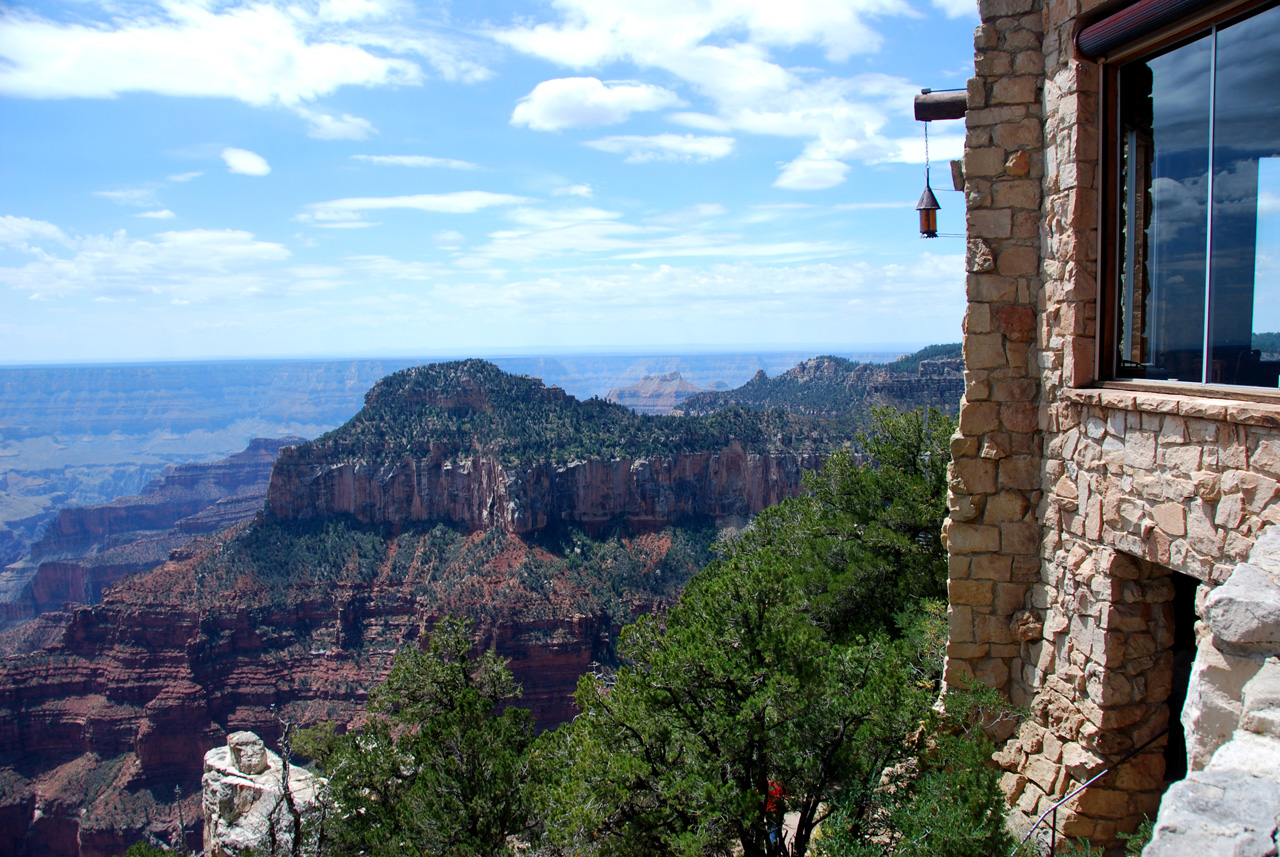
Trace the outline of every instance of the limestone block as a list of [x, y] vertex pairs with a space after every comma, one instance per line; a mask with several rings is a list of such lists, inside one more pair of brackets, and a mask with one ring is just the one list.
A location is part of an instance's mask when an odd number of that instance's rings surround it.
[[265, 744], [254, 732], [241, 731], [230, 734], [227, 741], [235, 767], [240, 771], [246, 774], [259, 774], [266, 770], [268, 766]]
[[1212, 635], [1206, 635], [1200, 642], [1189, 682], [1187, 696], [1181, 715], [1181, 720], [1186, 734], [1188, 761], [1191, 770], [1202, 770], [1207, 766], [1215, 751], [1230, 739], [1241, 717], [1243, 686], [1259, 671], [1261, 660], [1227, 654], [1216, 648]]
[[[981, 177], [998, 176], [1002, 173], [1006, 155], [1004, 148], [994, 146], [986, 148], [966, 150], [963, 157], [963, 169], [966, 177]], [[1011, 217], [1006, 209], [1004, 220], [1010, 226], [1005, 230], [978, 227], [970, 233], [993, 238], [1008, 238], [1011, 231]], [[974, 215], [981, 212], [969, 211], [971, 224], [979, 222], [986, 224], [988, 221], [974, 221]]]
[[[1269, 658], [1254, 677], [1245, 684], [1242, 691], [1242, 710], [1239, 728], [1261, 735], [1280, 740], [1280, 659]], [[1280, 764], [1276, 764], [1277, 776], [1280, 776]]]
[[[966, 271], [973, 273], [987, 273], [995, 270], [995, 260], [990, 246], [987, 241], [980, 238], [968, 240], [966, 258]], [[989, 327], [977, 326], [983, 329], [976, 329], [972, 322], [972, 318], [967, 318], [966, 333], [984, 333], [989, 331]], [[985, 306], [979, 304], [970, 306], [981, 306]]]
[[[1207, 596], [1204, 608], [1204, 620], [1219, 641], [1268, 653], [1280, 652], [1280, 571], [1271, 572], [1251, 563], [1241, 563], [1224, 583]], [[1256, 545], [1254, 555], [1259, 553]]]
[[[1280, 785], [1280, 742], [1268, 736], [1261, 736], [1245, 730], [1238, 730], [1233, 738], [1216, 751], [1206, 773], [1218, 770], [1240, 770]], [[1280, 803], [1272, 807], [1273, 811], [1280, 810]]]
[[1010, 176], [1015, 177], [1022, 177], [1027, 175], [1030, 171], [1030, 160], [1026, 151], [1017, 151], [1010, 155], [1005, 165], [1005, 173]]
[[[967, 216], [970, 235], [995, 239], [1009, 238], [1012, 232], [1012, 212], [1008, 209], [989, 209], [987, 210], [970, 210]], [[977, 152], [992, 153], [995, 166], [992, 172], [984, 173], [988, 175], [1003, 169], [1004, 157], [1003, 150], [996, 148], [981, 150], [972, 150], [965, 155], [965, 176], [980, 174], [970, 170], [971, 158], [977, 160], [983, 157]], [[991, 166], [984, 161], [979, 161], [983, 169], [991, 169]]]
[[1275, 857], [1276, 807], [1280, 805], [1280, 785], [1235, 769], [1191, 773], [1185, 780], [1173, 784], [1164, 797], [1152, 840], [1144, 851], [1145, 857], [1186, 857], [1190, 855], [1230, 855], [1234, 857]]
[[1152, 509], [1152, 516], [1157, 527], [1169, 536], [1178, 537], [1186, 535], [1186, 527], [1185, 508], [1181, 503], [1170, 503], [1159, 504]]

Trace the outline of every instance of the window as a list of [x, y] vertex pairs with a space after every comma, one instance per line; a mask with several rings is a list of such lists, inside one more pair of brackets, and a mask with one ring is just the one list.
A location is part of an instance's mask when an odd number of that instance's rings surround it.
[[1273, 7], [1227, 23], [1210, 25], [1170, 46], [1118, 64], [1111, 73], [1109, 91], [1117, 122], [1109, 141], [1115, 156], [1113, 227], [1118, 253], [1113, 261], [1114, 327], [1110, 334], [1114, 377], [1276, 388], [1280, 385], [1280, 7]]

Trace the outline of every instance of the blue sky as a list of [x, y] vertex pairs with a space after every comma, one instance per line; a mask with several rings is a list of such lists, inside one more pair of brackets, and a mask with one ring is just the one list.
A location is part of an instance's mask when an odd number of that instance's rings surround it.
[[[923, 186], [923, 134], [910, 109], [920, 87], [961, 88], [970, 74], [975, 7], [969, 0], [559, 0], [548, 2], [409, 3], [386, 0], [271, 2], [75, 0], [5, 6], [0, 18], [0, 363], [292, 356], [777, 348], [849, 349], [883, 343], [957, 341], [963, 305], [962, 239], [920, 240], [913, 208]], [[933, 123], [929, 139], [944, 234], [962, 232], [962, 197], [951, 190], [946, 160], [961, 153], [962, 122]]]

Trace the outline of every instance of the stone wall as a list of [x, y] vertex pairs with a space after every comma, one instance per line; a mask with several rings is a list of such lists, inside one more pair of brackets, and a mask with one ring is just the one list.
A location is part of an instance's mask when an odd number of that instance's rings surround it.
[[[1061, 807], [1058, 833], [1113, 845], [1145, 815], [1154, 815], [1164, 789], [1164, 746], [1173, 674], [1175, 572], [1200, 581], [1196, 611], [1249, 553], [1263, 528], [1280, 518], [1280, 406], [1206, 397], [1094, 388], [1098, 289], [1098, 65], [1077, 58], [1072, 42], [1081, 17], [1100, 4], [1078, 0], [979, 0], [982, 23], [975, 33], [975, 77], [969, 81], [964, 175], [967, 204], [967, 311], [964, 323], [965, 389], [953, 451], [947, 544], [950, 553], [948, 683], [980, 681], [1006, 692], [1028, 715], [997, 756], [1015, 816], [1028, 823], [1107, 766], [1155, 738], [1145, 751]], [[1192, 767], [1208, 765], [1205, 717], [1189, 721]], [[1226, 687], [1244, 674], [1208, 662], [1198, 670], [1222, 676]]]
[[961, 402], [958, 432], [952, 444], [950, 515], [944, 534], [950, 551], [948, 682], [976, 679], [1009, 692], [1019, 656], [1019, 644], [1008, 618], [1024, 604], [1030, 584], [1038, 579], [1040, 529], [1034, 514], [1040, 499], [1039, 375], [1035, 350], [1036, 303], [1041, 292], [1041, 183], [1044, 173], [1042, 89], [1044, 57], [1041, 51], [1044, 21], [1038, 0], [985, 0], [980, 5], [983, 23], [975, 33], [977, 75], [969, 81], [964, 166], [967, 213], [967, 311], [964, 323], [965, 394]]

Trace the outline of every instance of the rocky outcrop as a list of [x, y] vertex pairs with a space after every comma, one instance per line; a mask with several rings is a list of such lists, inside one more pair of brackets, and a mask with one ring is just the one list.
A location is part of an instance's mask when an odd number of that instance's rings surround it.
[[242, 731], [228, 735], [227, 744], [205, 753], [202, 783], [202, 803], [204, 827], [204, 853], [206, 857], [237, 857], [255, 854], [291, 853], [295, 838], [307, 854], [316, 834], [312, 818], [324, 779], [290, 763], [286, 776], [284, 759], [266, 748], [262, 739], [252, 732]]
[[96, 604], [108, 587], [124, 577], [157, 567], [173, 552], [197, 536], [214, 532], [251, 518], [261, 509], [273, 464], [282, 447], [304, 441], [299, 436], [276, 439], [254, 438], [243, 452], [212, 463], [177, 465], [150, 482], [138, 496], [116, 498], [111, 504], [62, 509], [41, 539], [31, 546], [29, 557], [0, 571], [0, 631], [47, 612], [61, 609], [64, 603]]
[[[602, 543], [578, 541], [551, 551], [497, 530], [469, 535], [429, 526], [389, 538], [355, 564], [341, 567], [351, 550], [338, 544], [339, 576], [282, 581], [237, 559], [237, 545], [254, 535], [245, 524], [236, 530], [188, 545], [189, 557], [131, 578], [107, 593], [102, 604], [71, 611], [57, 630], [48, 616], [6, 634], [11, 637], [35, 627], [43, 631], [18, 654], [0, 661], [0, 853], [25, 856], [111, 857], [141, 838], [176, 843], [180, 812], [171, 799], [175, 784], [182, 788], [181, 818], [189, 847], [201, 842], [200, 780], [206, 754], [236, 731], [251, 730], [273, 745], [279, 740], [276, 712], [295, 723], [352, 722], [400, 649], [418, 644], [440, 615], [451, 613], [472, 618], [478, 645], [497, 649], [525, 689], [521, 701], [545, 728], [572, 718], [575, 683], [593, 661], [608, 661], [619, 626], [628, 616], [664, 607], [697, 565], [673, 546], [673, 534], [661, 533]], [[361, 551], [370, 543], [362, 536], [350, 544]], [[262, 539], [274, 545], [280, 532]]]
[[1205, 600], [1203, 615], [1206, 631], [1200, 639], [1182, 720], [1186, 734], [1190, 772], [1185, 779], [1172, 785], [1162, 799], [1152, 841], [1143, 852], [1146, 857], [1177, 857], [1190, 854], [1230, 854], [1239, 857], [1275, 857], [1280, 848], [1280, 528], [1272, 528], [1256, 542], [1247, 561], [1238, 565], [1224, 584], [1213, 590]]
[[605, 398], [609, 401], [624, 405], [638, 413], [658, 415], [670, 414], [675, 406], [690, 396], [700, 392], [698, 388], [684, 379], [677, 370], [668, 373], [657, 375], [646, 375], [639, 381], [626, 387], [612, 389]]
[[794, 414], [819, 418], [865, 420], [872, 406], [887, 405], [902, 409], [931, 406], [953, 414], [964, 391], [962, 358], [915, 359], [909, 355], [892, 364], [857, 363], [837, 357], [823, 356], [804, 361], [771, 380], [762, 370], [740, 388], [719, 392], [704, 392], [691, 395], [673, 406], [673, 414], [708, 415], [722, 408], [733, 405], [755, 410], [778, 408]]
[[393, 523], [435, 519], [460, 524], [474, 531], [495, 527], [523, 535], [561, 522], [579, 524], [589, 529], [620, 521], [637, 531], [652, 532], [686, 519], [703, 518], [740, 524], [763, 509], [800, 493], [804, 470], [820, 467], [819, 455], [748, 453], [736, 442], [718, 452], [692, 453], [671, 458], [596, 460], [557, 466], [549, 463], [509, 465], [482, 454], [457, 462], [446, 446], [433, 447], [430, 457], [387, 463], [313, 461], [286, 449], [275, 466], [267, 496], [268, 515], [278, 520], [298, 520], [346, 513], [365, 523]]
[[[843, 440], [808, 421], [738, 410], [707, 419], [641, 416], [600, 400], [579, 401], [532, 378], [511, 376], [480, 360], [411, 369], [376, 384], [360, 414], [340, 429], [305, 445], [284, 449], [272, 472], [264, 515], [214, 534], [205, 533], [230, 518], [248, 493], [227, 493], [167, 526], [189, 541], [170, 551], [170, 561], [109, 588], [100, 604], [71, 609], [60, 627], [44, 620], [0, 635], [13, 655], [0, 662], [0, 832], [13, 854], [105, 857], [140, 839], [199, 842], [202, 813], [191, 810], [208, 754], [232, 733], [250, 729], [271, 744], [279, 739], [277, 714], [293, 723], [352, 722], [399, 650], [420, 644], [438, 619], [448, 613], [471, 619], [477, 646], [496, 649], [523, 687], [522, 703], [545, 728], [573, 717], [572, 691], [592, 662], [613, 661], [616, 633], [641, 613], [663, 611], [710, 556], [716, 523], [741, 524], [761, 509], [800, 492], [802, 473]], [[65, 563], [88, 542], [87, 528], [115, 551], [109, 524], [61, 528], [41, 551], [43, 563]], [[176, 784], [187, 798], [176, 805], [168, 800]], [[114, 512], [79, 519], [111, 523]]]

